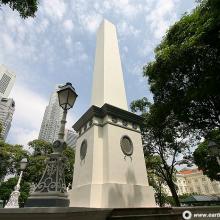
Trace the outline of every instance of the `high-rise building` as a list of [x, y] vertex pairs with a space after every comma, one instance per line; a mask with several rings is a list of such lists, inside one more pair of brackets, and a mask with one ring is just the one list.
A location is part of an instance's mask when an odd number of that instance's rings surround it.
[[58, 88], [61, 86], [57, 85], [54, 92], [52, 93], [50, 98], [49, 105], [46, 107], [39, 135], [39, 137], [38, 139], [44, 140], [49, 142], [52, 143], [58, 138], [58, 135], [60, 127], [60, 122], [62, 118], [62, 115], [63, 111], [59, 104], [57, 93]]
[[9, 98], [10, 99], [5, 98], [1, 98], [0, 103], [0, 120], [2, 131], [1, 129], [0, 139], [1, 139], [5, 140], [8, 134], [9, 130], [11, 126], [12, 119], [15, 108], [15, 103], [13, 99]]
[[0, 65], [0, 96], [4, 98], [8, 98], [9, 94], [10, 93], [13, 86], [15, 82], [16, 75], [5, 66], [4, 65]]
[[66, 129], [65, 128], [64, 141], [66, 142], [67, 146], [74, 148], [75, 148], [76, 144], [77, 137], [78, 137], [77, 133], [72, 130]]
[[15, 108], [15, 103], [13, 99], [9, 98], [8, 97], [15, 82], [16, 75], [5, 66], [4, 65], [0, 65], [0, 122], [2, 130], [0, 134], [0, 139], [1, 139], [5, 140], [8, 134], [9, 130], [11, 126], [12, 119]]

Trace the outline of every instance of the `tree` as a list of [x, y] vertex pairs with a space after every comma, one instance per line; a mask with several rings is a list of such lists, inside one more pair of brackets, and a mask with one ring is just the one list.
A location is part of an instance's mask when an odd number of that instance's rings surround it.
[[[32, 153], [26, 152], [28, 151], [23, 150], [22, 146], [16, 145], [12, 145], [5, 143], [1, 141], [0, 144], [0, 160], [1, 158], [0, 168], [2, 181], [7, 174], [16, 174], [16, 177], [10, 179], [5, 182], [2, 182], [0, 186], [0, 199], [7, 201], [16, 184], [18, 180], [17, 175], [20, 174], [20, 166], [19, 162], [20, 162], [22, 158], [27, 157], [28, 159], [28, 163], [26, 169], [24, 170], [23, 177], [21, 183], [19, 202], [20, 206], [23, 206], [29, 195], [30, 187], [32, 183], [38, 184], [46, 167], [46, 163], [45, 163], [48, 158], [49, 154], [52, 153], [52, 144], [42, 140], [34, 140], [28, 143], [28, 144]], [[65, 177], [66, 185], [72, 182], [73, 175], [74, 155], [74, 150], [67, 146], [62, 155], [66, 158], [65, 163]]]
[[[177, 187], [175, 183], [175, 175], [176, 171], [175, 167], [179, 162], [179, 158], [184, 155], [188, 156], [187, 155], [191, 153], [189, 147], [189, 142], [193, 142], [192, 138], [183, 124], [182, 124], [176, 119], [174, 114], [170, 114], [164, 121], [163, 115], [157, 116], [157, 106], [148, 102], [146, 98], [144, 99], [132, 102], [131, 105], [131, 110], [137, 112], [141, 112], [142, 116], [144, 120], [143, 125], [141, 129], [142, 133], [142, 137], [145, 156], [147, 157], [147, 162], [146, 166], [151, 167], [155, 175], [164, 180], [166, 184], [169, 188], [172, 194], [176, 206], [180, 206], [179, 199], [177, 193]], [[142, 104], [140, 102], [143, 100]], [[135, 104], [138, 103], [138, 105]]]
[[13, 11], [16, 10], [17, 10], [22, 18], [33, 17], [34, 17], [36, 12], [38, 8], [38, 0], [0, 0], [0, 8], [2, 4], [8, 5]]
[[160, 207], [164, 207], [168, 202], [168, 199], [167, 201], [168, 196], [165, 191], [164, 188], [166, 184], [163, 178], [162, 179], [159, 173], [157, 173], [157, 169], [156, 166], [161, 165], [161, 161], [159, 157], [157, 156], [152, 156], [148, 155], [148, 157], [145, 157], [146, 165], [148, 176], [149, 185], [150, 185], [154, 188], [155, 194], [155, 198], [156, 202]]
[[21, 159], [27, 157], [28, 157], [28, 152], [21, 147], [23, 146], [17, 145], [11, 145], [2, 141], [0, 141], [0, 181], [2, 181], [6, 175], [12, 174], [16, 174], [18, 172], [20, 164]]
[[157, 106], [156, 117], [162, 115], [164, 122], [171, 113], [175, 114], [178, 121], [183, 122], [191, 129], [198, 129], [205, 134], [209, 131], [220, 127], [220, 92], [219, 88], [220, 82], [220, 37], [219, 33], [220, 27], [220, 0], [203, 0], [195, 10], [190, 14], [186, 14], [170, 28], [163, 40], [155, 51], [155, 60], [144, 67], [144, 76], [148, 77], [151, 91], [153, 92], [155, 106]]
[[[28, 144], [31, 149], [32, 153], [29, 157], [28, 160], [28, 165], [24, 173], [24, 177], [23, 179], [30, 184], [32, 183], [36, 184], [39, 182], [46, 167], [46, 160], [47, 160], [50, 153], [52, 153], [52, 144], [43, 140], [34, 140], [28, 143]], [[65, 163], [65, 176], [66, 186], [67, 184], [72, 182], [73, 174], [74, 154], [74, 150], [71, 148], [67, 146], [68, 147], [64, 150], [63, 155], [66, 158]]]
[[[10, 178], [6, 181], [1, 183], [0, 188], [0, 199], [4, 201], [3, 207], [4, 206], [5, 206], [10, 197], [11, 193], [13, 192], [16, 185], [18, 181], [18, 177], [16, 176], [17, 177]], [[22, 181], [21, 184], [20, 188], [19, 205], [22, 206], [24, 205], [24, 203], [27, 199], [29, 195], [30, 186], [29, 183]]]
[[206, 140], [201, 143], [194, 152], [193, 155], [195, 164], [202, 170], [204, 174], [208, 176], [211, 180], [215, 180], [220, 181], [220, 174], [219, 176], [220, 171], [220, 167], [217, 161], [216, 157], [220, 155], [214, 155], [210, 154], [209, 143], [211, 141], [215, 141], [215, 142], [219, 147], [220, 145], [220, 132], [219, 130], [215, 130], [211, 132], [210, 133], [206, 138]]
[[14, 188], [17, 183], [18, 179], [17, 177], [12, 177], [14, 178], [11, 178], [6, 181], [1, 183], [0, 188], [0, 199], [4, 201], [3, 207], [4, 205], [5, 207], [5, 204], [8, 200], [10, 196], [10, 195], [14, 189]]

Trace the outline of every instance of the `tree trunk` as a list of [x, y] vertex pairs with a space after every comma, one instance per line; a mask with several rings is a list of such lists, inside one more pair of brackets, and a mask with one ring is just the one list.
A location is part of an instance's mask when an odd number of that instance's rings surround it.
[[174, 182], [173, 181], [172, 179], [171, 181], [167, 182], [168, 186], [170, 190], [176, 206], [179, 207], [180, 207], [180, 203], [179, 198], [176, 191]]

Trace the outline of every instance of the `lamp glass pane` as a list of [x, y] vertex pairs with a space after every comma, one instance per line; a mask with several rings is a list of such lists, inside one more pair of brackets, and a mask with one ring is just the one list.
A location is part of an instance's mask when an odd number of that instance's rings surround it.
[[61, 107], [65, 106], [65, 105], [67, 102], [68, 94], [68, 90], [66, 89], [67, 90], [63, 90], [59, 91], [58, 95], [59, 101], [59, 103]]
[[23, 170], [26, 168], [27, 164], [27, 160], [28, 159], [24, 158], [20, 161], [20, 169]]
[[73, 106], [76, 99], [76, 94], [71, 90], [69, 90], [68, 103], [71, 109], [72, 105]]

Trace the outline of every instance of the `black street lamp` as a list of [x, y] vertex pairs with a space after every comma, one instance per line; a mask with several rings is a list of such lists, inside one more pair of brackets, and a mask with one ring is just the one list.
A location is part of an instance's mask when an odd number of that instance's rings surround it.
[[65, 179], [64, 169], [65, 159], [62, 155], [62, 153], [66, 146], [66, 144], [63, 139], [64, 135], [66, 121], [67, 111], [72, 108], [75, 102], [77, 95], [74, 88], [73, 88], [71, 83], [67, 83], [63, 86], [57, 91], [58, 95], [59, 103], [63, 110], [63, 116], [61, 120], [60, 130], [59, 131], [58, 138], [53, 144], [53, 153], [51, 153], [47, 162], [47, 165], [43, 175], [37, 186], [32, 193], [28, 199], [25, 205], [27, 207], [69, 207], [69, 200], [67, 197], [67, 192], [66, 188]]

